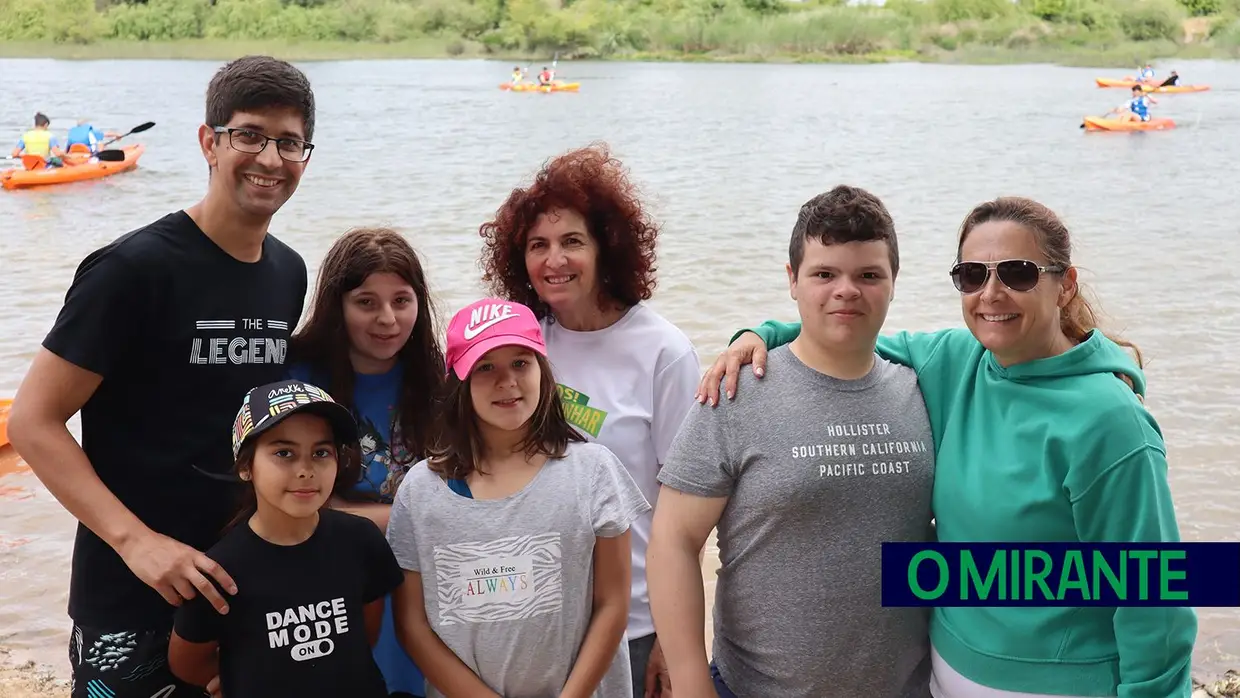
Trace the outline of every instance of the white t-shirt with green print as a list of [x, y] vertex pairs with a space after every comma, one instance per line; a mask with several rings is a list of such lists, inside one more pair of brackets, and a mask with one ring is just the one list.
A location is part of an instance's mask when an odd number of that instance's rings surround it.
[[[646, 305], [640, 303], [629, 309], [622, 319], [602, 330], [583, 332], [568, 330], [548, 318], [541, 322], [550, 361], [563, 398], [567, 419], [586, 437], [605, 446], [619, 458], [653, 508], [659, 489], [657, 474], [675, 436], [692, 404], [700, 376], [700, 360], [691, 342], [681, 330]], [[630, 640], [655, 632], [650, 612], [645, 569], [645, 559], [653, 514], [649, 512], [632, 523], [632, 595], [627, 633]]]

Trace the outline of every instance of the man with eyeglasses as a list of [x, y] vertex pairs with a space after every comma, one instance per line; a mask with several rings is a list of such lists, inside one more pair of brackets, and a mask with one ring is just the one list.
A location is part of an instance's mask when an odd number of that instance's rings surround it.
[[[237, 500], [229, 439], [236, 406], [251, 387], [283, 379], [289, 337], [302, 313], [307, 286], [306, 264], [299, 254], [267, 232], [273, 216], [294, 193], [309, 161], [315, 118], [314, 94], [303, 72], [271, 57], [249, 56], [222, 66], [207, 87], [206, 123], [198, 129], [199, 144], [210, 170], [205, 198], [95, 250], [80, 263], [57, 318], [32, 363], [11, 408], [9, 440], [48, 489], [79, 521], [73, 555], [69, 604], [73, 625], [70, 650], [74, 697], [161, 698], [203, 695], [203, 689], [181, 682], [167, 669], [167, 647], [176, 607], [201, 593], [223, 614], [228, 608], [216, 585], [231, 595], [239, 590], [228, 573], [202, 553], [216, 541]], [[81, 410], [82, 446], [68, 432], [66, 420]]]

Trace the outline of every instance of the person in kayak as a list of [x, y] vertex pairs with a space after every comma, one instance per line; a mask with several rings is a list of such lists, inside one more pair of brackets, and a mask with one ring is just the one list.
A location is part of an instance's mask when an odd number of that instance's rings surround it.
[[1155, 72], [1151, 65], [1147, 63], [1139, 72], [1137, 79], [1140, 82], [1145, 82], [1147, 83], [1155, 81]]
[[525, 75], [525, 71], [519, 66], [515, 66], [513, 69], [511, 79], [511, 84], [515, 85], [520, 83], [523, 79]]
[[69, 130], [66, 141], [66, 150], [71, 152], [75, 145], [83, 145], [93, 154], [98, 152], [99, 145], [106, 138], [115, 138], [121, 134], [110, 132], [102, 132], [86, 119], [78, 120], [77, 125]]
[[58, 139], [50, 129], [50, 119], [41, 112], [34, 116], [34, 128], [26, 132], [19, 140], [11, 154], [11, 158], [18, 158], [24, 155], [33, 155], [43, 158], [47, 166], [58, 167], [63, 164], [62, 158], [64, 154]]
[[1179, 81], [1179, 77], [1176, 71], [1172, 70], [1169, 75], [1169, 77], [1162, 82], [1158, 87], [1166, 87], [1173, 86], [1177, 85]]
[[545, 86], [550, 85], [553, 81], [553, 73], [545, 65], [542, 70], [538, 75], [538, 79], [540, 86]]
[[1151, 119], [1149, 104], [1157, 104], [1157, 100], [1145, 92], [1141, 85], [1133, 85], [1132, 90], [1132, 99], [1111, 111], [1117, 114], [1120, 121], [1138, 121], [1147, 122]]
[[[253, 387], [284, 379], [289, 338], [302, 314], [308, 283], [306, 263], [298, 252], [267, 232], [275, 215], [297, 189], [313, 147], [316, 102], [309, 81], [297, 67], [268, 56], [247, 56], [222, 66], [210, 80], [196, 142], [210, 172], [204, 198], [104, 244], [80, 261], [53, 325], [39, 346], [12, 404], [8, 426], [9, 441], [48, 490], [78, 522], [68, 583], [69, 647], [73, 697], [146, 698], [194, 698], [204, 693], [174, 676], [166, 664], [176, 608], [202, 595], [222, 614], [229, 610], [218, 588], [235, 595], [240, 587], [224, 567], [204, 553], [220, 539], [241, 490], [228, 437], [242, 396]], [[80, 411], [80, 445], [65, 423]]]

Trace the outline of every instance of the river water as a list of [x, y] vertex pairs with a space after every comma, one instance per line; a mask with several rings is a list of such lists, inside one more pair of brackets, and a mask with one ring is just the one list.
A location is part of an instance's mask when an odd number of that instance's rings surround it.
[[[1059, 211], [1076, 235], [1076, 260], [1107, 310], [1109, 325], [1136, 341], [1148, 357], [1149, 404], [1163, 428], [1171, 458], [1171, 480], [1183, 536], [1196, 542], [1239, 539], [1240, 364], [1226, 359], [1240, 340], [1240, 227], [1234, 166], [1240, 156], [1240, 63], [1178, 62], [1184, 82], [1213, 84], [1211, 93], [1158, 96], [1157, 115], [1176, 118], [1178, 130], [1140, 134], [1087, 134], [1078, 129], [1082, 116], [1103, 112], [1125, 99], [1125, 91], [1097, 89], [1092, 78], [1124, 72], [1036, 66], [980, 67], [898, 64], [875, 66], [560, 63], [560, 76], [584, 83], [580, 94], [511, 94], [496, 89], [511, 66], [487, 61], [307, 62], [319, 105], [315, 155], [298, 192], [274, 221], [273, 232], [302, 252], [313, 274], [332, 240], [353, 225], [391, 225], [407, 235], [424, 256], [438, 301], [448, 313], [479, 295], [477, 230], [513, 187], [528, 180], [545, 158], [594, 140], [607, 140], [632, 169], [664, 226], [660, 249], [660, 284], [652, 304], [690, 335], [705, 361], [718, 353], [734, 329], [769, 318], [795, 318], [783, 270], [789, 233], [800, 203], [840, 182], [866, 187], [883, 197], [897, 222], [903, 260], [888, 329], [928, 329], [961, 324], [958, 297], [947, 278], [957, 226], [974, 203], [1005, 193], [1035, 197]], [[149, 147], [137, 171], [93, 183], [0, 195], [0, 397], [12, 396], [83, 255], [135, 227], [198, 200], [207, 182], [196, 138], [207, 83], [218, 62], [0, 60], [0, 143], [6, 151], [37, 109], [51, 115], [61, 134], [80, 115], [115, 131], [154, 119], [156, 128], [135, 138]], [[65, 671], [67, 573], [74, 523], [27, 471], [0, 476], [0, 645]], [[1201, 609], [1195, 673], [1203, 678], [1240, 664], [1240, 609]]]

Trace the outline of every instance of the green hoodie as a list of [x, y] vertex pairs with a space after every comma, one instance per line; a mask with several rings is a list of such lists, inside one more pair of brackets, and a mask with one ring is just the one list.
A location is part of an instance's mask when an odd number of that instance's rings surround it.
[[[1123, 349], [1097, 331], [1076, 347], [1060, 355], [1004, 368], [965, 328], [930, 333], [901, 333], [880, 337], [875, 350], [886, 359], [912, 367], [917, 372], [935, 439], [937, 469], [932, 498], [940, 541], [1175, 542], [1180, 538], [1168, 484], [1165, 450], [1159, 426], [1118, 374], [1127, 375], [1143, 396], [1144, 376]], [[1166, 698], [1191, 696], [1191, 657], [1197, 629], [1196, 613], [1189, 607], [1053, 608], [947, 607], [933, 609], [931, 643], [953, 668], [976, 683], [1002, 690], [1061, 695]], [[770, 349], [793, 341], [801, 325], [769, 321], [754, 330]]]

